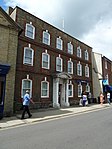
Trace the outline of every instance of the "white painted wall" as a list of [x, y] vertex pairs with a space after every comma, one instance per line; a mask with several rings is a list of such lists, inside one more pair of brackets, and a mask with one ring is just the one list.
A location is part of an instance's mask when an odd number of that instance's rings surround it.
[[99, 95], [102, 90], [103, 92], [102, 80], [98, 80], [101, 79], [102, 79], [102, 54], [97, 53], [93, 52], [92, 53], [92, 73], [93, 87], [93, 94], [94, 98], [97, 98]]

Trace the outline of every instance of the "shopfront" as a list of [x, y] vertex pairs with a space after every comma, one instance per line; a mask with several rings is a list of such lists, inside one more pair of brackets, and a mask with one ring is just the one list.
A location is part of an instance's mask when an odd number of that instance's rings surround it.
[[5, 92], [6, 79], [6, 75], [7, 75], [10, 68], [10, 66], [5, 64], [6, 65], [0, 64], [0, 119], [2, 119], [3, 118], [4, 106]]

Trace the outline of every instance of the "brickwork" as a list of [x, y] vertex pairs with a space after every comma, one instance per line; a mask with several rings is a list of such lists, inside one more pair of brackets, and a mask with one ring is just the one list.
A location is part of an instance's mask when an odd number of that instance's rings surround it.
[[[77, 80], [82, 80], [86, 82], [89, 82], [92, 93], [92, 75], [91, 56], [92, 48], [89, 46], [69, 35], [60, 30], [46, 22], [27, 12], [18, 7], [16, 7], [14, 11], [15, 13], [16, 11], [16, 20], [19, 25], [23, 28], [23, 32], [19, 38], [19, 42], [17, 58], [17, 65], [16, 80], [15, 95], [16, 103], [18, 103], [18, 99], [22, 98], [21, 97], [22, 79], [26, 79], [27, 73], [29, 76], [33, 83], [32, 86], [32, 93], [34, 101], [38, 104], [38, 106], [43, 103], [43, 101], [47, 103], [48, 100], [50, 104], [51, 102], [52, 104], [53, 96], [53, 79], [52, 74], [57, 73], [56, 70], [56, 58], [60, 53], [62, 60], [63, 58], [63, 71], [67, 73], [67, 62], [71, 57], [71, 59], [74, 64], [72, 79], [72, 82], [74, 86], [73, 90], [74, 94], [73, 93], [74, 96], [70, 98], [69, 99], [71, 103], [75, 103], [78, 98], [77, 91], [78, 90], [77, 85], [78, 85]], [[34, 51], [34, 61], [33, 66], [24, 65], [23, 63], [24, 51], [24, 47], [28, 47], [30, 43], [31, 47]], [[49, 98], [45, 98], [45, 99], [41, 98], [41, 82], [46, 76], [48, 81], [49, 80], [50, 89], [49, 94], [50, 94]], [[33, 40], [29, 38], [25, 37], [25, 31], [26, 23], [32, 23], [32, 24], [35, 28], [35, 37]], [[50, 70], [42, 69], [42, 54], [47, 48], [47, 52], [50, 56]], [[43, 31], [46, 31], [47, 29], [50, 34], [50, 46], [48, 46], [42, 43]], [[58, 37], [60, 36], [63, 41], [63, 51], [56, 49], [56, 38]], [[80, 60], [81, 63], [83, 68], [83, 76], [77, 76], [77, 72], [76, 68], [77, 64]], [[67, 53], [67, 43], [70, 42], [74, 45], [73, 51], [73, 55]], [[89, 78], [85, 77], [85, 72], [84, 68], [87, 63], [90, 69], [90, 76]], [[80, 58], [77, 57], [77, 48], [79, 45], [82, 51], [82, 57]], [[84, 59], [84, 51], [87, 50], [89, 55], [89, 59], [88, 61]], [[82, 89], [85, 89], [86, 83], [82, 83], [83, 87]], [[18, 81], [19, 79], [19, 83], [18, 85]]]

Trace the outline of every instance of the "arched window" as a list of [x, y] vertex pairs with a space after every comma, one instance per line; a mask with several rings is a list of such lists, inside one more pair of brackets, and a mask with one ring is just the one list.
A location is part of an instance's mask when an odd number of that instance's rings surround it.
[[87, 49], [85, 52], [85, 60], [89, 60], [89, 55]]
[[41, 84], [41, 97], [44, 98], [49, 97], [49, 82], [47, 81], [42, 81]]
[[70, 59], [70, 61], [68, 61], [68, 73], [73, 74], [73, 63]]
[[34, 39], [35, 35], [35, 27], [31, 24], [33, 23], [30, 24], [26, 23], [25, 34], [25, 36], [30, 38], [33, 39]]
[[68, 84], [68, 97], [73, 97], [73, 84]]
[[86, 92], [90, 92], [90, 87], [89, 83], [87, 83], [86, 88]]
[[56, 71], [62, 72], [62, 67], [63, 69], [62, 65], [63, 66], [62, 62], [62, 58], [58, 57], [56, 57]]
[[82, 76], [82, 64], [81, 66], [80, 61], [77, 65], [77, 74], [78, 76]]
[[24, 50], [24, 57], [23, 64], [27, 64], [33, 66], [33, 60], [34, 54], [34, 50], [28, 47], [25, 47]]
[[78, 47], [77, 48], [77, 57], [80, 57], [81, 59], [82, 55], [82, 54], [80, 46]]
[[63, 42], [60, 36], [59, 38], [57, 38], [56, 44], [56, 48], [62, 50], [63, 50]]
[[49, 35], [48, 30], [44, 31], [43, 32], [43, 43], [49, 45], [50, 45], [50, 33]]
[[80, 82], [78, 85], [78, 97], [81, 97], [82, 95], [82, 86]]
[[27, 89], [28, 91], [29, 89], [30, 97], [32, 97], [32, 80], [28, 79], [23, 79], [22, 82], [22, 90], [21, 95], [22, 99], [25, 94]]
[[70, 41], [68, 44], [68, 52], [69, 54], [73, 54], [73, 46]]
[[49, 54], [45, 53], [42, 53], [42, 68], [47, 69], [49, 69], [50, 63], [50, 58]]
[[89, 77], [89, 69], [88, 64], [86, 64], [85, 69], [85, 77]]

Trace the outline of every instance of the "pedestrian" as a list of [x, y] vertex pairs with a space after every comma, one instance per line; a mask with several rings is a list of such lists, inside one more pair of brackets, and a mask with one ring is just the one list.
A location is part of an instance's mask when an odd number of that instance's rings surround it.
[[83, 91], [82, 94], [83, 106], [85, 106], [87, 101], [87, 95], [85, 91]]
[[107, 92], [107, 100], [109, 104], [111, 104], [110, 99], [110, 94], [111, 93]]
[[88, 101], [89, 105], [91, 102], [91, 92], [89, 92], [87, 96]]
[[31, 99], [29, 94], [29, 90], [26, 90], [26, 92], [23, 98], [23, 110], [21, 118], [22, 119], [26, 118], [24, 117], [26, 112], [28, 113], [29, 118], [33, 116], [32, 115], [30, 112], [29, 107], [30, 101], [34, 104], [33, 100]]
[[100, 92], [100, 104], [103, 105], [104, 100], [104, 96], [102, 92]]

